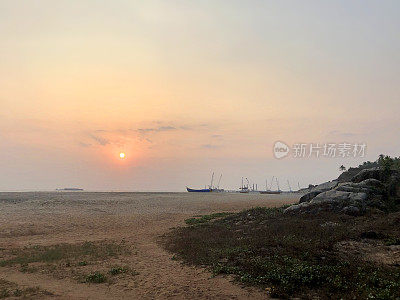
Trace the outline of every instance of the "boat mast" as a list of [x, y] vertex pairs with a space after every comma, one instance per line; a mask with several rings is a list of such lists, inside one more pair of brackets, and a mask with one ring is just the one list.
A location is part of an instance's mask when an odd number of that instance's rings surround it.
[[288, 179], [287, 182], [287, 183], [289, 187], [290, 192], [292, 192], [292, 190]]
[[274, 176], [272, 176], [270, 188], [270, 190], [272, 190], [273, 180], [274, 180]]
[[212, 172], [212, 175], [210, 189], [214, 188], [213, 187], [213, 182], [214, 176], [214, 172]]
[[278, 191], [280, 191], [279, 182], [277, 178], [276, 179], [276, 180]]
[[220, 182], [222, 177], [222, 172], [221, 174], [218, 181], [217, 188], [218, 190], [220, 186]]
[[268, 183], [266, 178], [266, 183], [265, 188], [266, 186], [266, 192], [268, 189]]

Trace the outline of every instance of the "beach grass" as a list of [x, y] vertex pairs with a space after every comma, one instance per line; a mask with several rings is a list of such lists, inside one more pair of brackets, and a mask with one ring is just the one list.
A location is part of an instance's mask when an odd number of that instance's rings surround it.
[[[400, 269], [398, 265], [391, 265], [384, 262], [363, 260], [360, 253], [339, 248], [340, 242], [347, 241], [361, 242], [371, 246], [380, 245], [397, 244], [400, 234], [399, 228], [400, 220], [400, 213], [384, 214], [380, 213], [356, 218], [349, 216], [325, 213], [317, 215], [290, 216], [283, 214], [283, 208], [263, 208], [259, 207], [216, 219], [212, 218], [203, 218], [197, 225], [174, 229], [164, 237], [165, 247], [174, 254], [174, 259], [181, 259], [187, 263], [202, 266], [208, 266], [214, 275], [231, 274], [241, 283], [261, 287], [272, 296], [280, 298], [296, 297], [307, 298], [318, 297], [322, 299], [340, 298], [349, 299], [357, 298], [394, 299], [400, 296]], [[375, 238], [371, 239], [363, 238], [369, 234]]]
[[101, 242], [88, 242], [72, 244], [63, 243], [47, 246], [38, 245], [34, 246], [14, 249], [13, 248], [9, 254], [10, 258], [1, 260], [0, 262], [0, 266], [8, 266], [17, 265], [26, 266], [31, 263], [51, 263], [63, 260], [80, 260], [78, 264], [82, 266], [87, 264], [87, 261], [99, 260], [103, 260], [123, 254], [129, 253], [129, 250], [126, 244], [106, 241]]
[[0, 299], [5, 299], [11, 297], [14, 299], [17, 298], [28, 299], [35, 298], [39, 298], [45, 296], [53, 296], [53, 294], [47, 291], [42, 289], [39, 287], [21, 287], [17, 284], [13, 282], [4, 279], [0, 279]]
[[196, 225], [206, 223], [212, 220], [214, 220], [220, 218], [225, 217], [231, 214], [233, 214], [229, 212], [222, 212], [218, 213], [215, 213], [207, 215], [199, 215], [192, 218], [186, 219], [185, 222], [188, 225]]

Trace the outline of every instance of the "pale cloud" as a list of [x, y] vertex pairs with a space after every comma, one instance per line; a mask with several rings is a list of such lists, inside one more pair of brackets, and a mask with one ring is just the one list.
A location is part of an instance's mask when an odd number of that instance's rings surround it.
[[90, 134], [89, 133], [89, 137], [95, 141], [98, 145], [104, 146], [110, 144], [110, 141], [107, 139], [98, 135]]

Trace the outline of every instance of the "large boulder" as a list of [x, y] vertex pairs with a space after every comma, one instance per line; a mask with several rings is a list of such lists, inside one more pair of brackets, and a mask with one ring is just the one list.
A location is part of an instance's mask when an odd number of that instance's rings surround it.
[[375, 193], [376, 194], [380, 194], [384, 193], [385, 188], [384, 184], [380, 181], [376, 179], [366, 179], [360, 182], [348, 182], [339, 184], [336, 188], [336, 190], [342, 191], [353, 192], [357, 193], [361, 192], [369, 194]]
[[[306, 194], [301, 197], [299, 203], [286, 209], [285, 213], [295, 214], [298, 213], [317, 213], [321, 211], [329, 211], [345, 213], [349, 215], [359, 215], [364, 213], [368, 208], [371, 209], [387, 210], [393, 203], [393, 199], [400, 203], [400, 172], [396, 170], [383, 170], [378, 167], [358, 170], [358, 173], [352, 176], [350, 181], [343, 182], [344, 176], [336, 180], [324, 183], [314, 187]], [[349, 176], [355, 172], [347, 172], [347, 179]]]
[[351, 181], [356, 183], [361, 182], [367, 179], [375, 179], [380, 181], [384, 180], [384, 172], [379, 167], [375, 167], [377, 168], [364, 169], [359, 172], [359, 173], [352, 177]]
[[337, 180], [333, 180], [333, 181], [326, 182], [319, 185], [315, 186], [312, 188], [311, 188], [310, 192], [304, 195], [300, 198], [299, 203], [308, 202], [318, 195], [319, 194], [326, 191], [330, 190], [334, 188], [338, 185], [338, 181]]
[[309, 213], [316, 213], [322, 211], [329, 211], [340, 212], [342, 211], [349, 214], [355, 214], [355, 209], [352, 208], [357, 207], [357, 213], [365, 211], [366, 207], [365, 202], [368, 197], [368, 194], [364, 192], [355, 192], [343, 191], [334, 189], [320, 193], [309, 202], [303, 202], [299, 204], [293, 205], [284, 210], [284, 214]]
[[318, 191], [312, 191], [314, 192], [310, 192], [304, 195], [299, 199], [299, 203], [303, 203], [308, 202], [318, 195], [318, 194], [322, 193]]

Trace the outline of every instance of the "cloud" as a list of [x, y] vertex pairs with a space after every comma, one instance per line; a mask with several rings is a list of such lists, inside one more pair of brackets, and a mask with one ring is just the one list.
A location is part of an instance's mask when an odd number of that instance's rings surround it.
[[91, 145], [92, 144], [82, 142], [78, 142], [78, 145], [82, 147], [90, 147]]
[[144, 134], [153, 132], [157, 133], [156, 132], [170, 131], [177, 130], [177, 128], [173, 126], [159, 126], [161, 127], [147, 128], [139, 128], [134, 130], [137, 131], [140, 133]]
[[202, 147], [200, 148], [210, 149], [214, 149], [219, 148], [219, 146], [211, 144], [205, 144], [200, 146]]
[[92, 134], [89, 134], [90, 137], [98, 144], [102, 146], [104, 146], [111, 143], [110, 142], [108, 139]]

